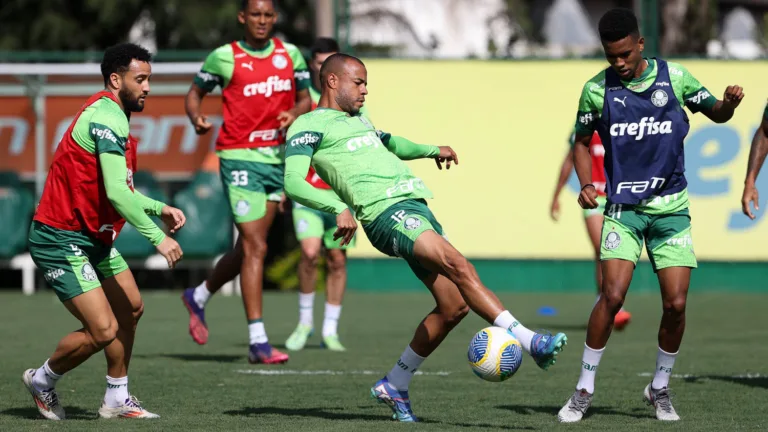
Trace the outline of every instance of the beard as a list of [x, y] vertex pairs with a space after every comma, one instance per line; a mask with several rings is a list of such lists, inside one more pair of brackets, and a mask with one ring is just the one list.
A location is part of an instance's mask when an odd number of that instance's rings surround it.
[[129, 112], [139, 112], [143, 111], [144, 107], [144, 101], [140, 100], [140, 96], [135, 97], [125, 88], [121, 88], [118, 94], [118, 96], [122, 103], [125, 110]]
[[359, 109], [355, 105], [356, 100], [344, 92], [340, 92], [336, 99], [337, 103], [342, 110], [348, 113], [353, 116], [357, 115], [359, 113]]

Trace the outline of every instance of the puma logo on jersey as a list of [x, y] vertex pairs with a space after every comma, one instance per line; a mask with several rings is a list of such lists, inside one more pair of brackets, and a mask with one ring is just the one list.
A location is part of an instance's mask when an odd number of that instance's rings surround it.
[[252, 71], [253, 71], [253, 64], [252, 60], [251, 62], [245, 63], [246, 62], [241, 63], [241, 67], [246, 68]]
[[101, 139], [105, 139], [117, 144], [118, 141], [117, 138], [110, 129], [103, 129], [93, 128], [91, 132], [94, 135]]
[[635, 140], [640, 140], [648, 135], [667, 134], [672, 133], [672, 122], [670, 121], [657, 122], [653, 117], [643, 117], [639, 123], [614, 123], [610, 128], [610, 132], [611, 136], [635, 136]]
[[620, 99], [616, 97], [613, 98], [613, 101], [618, 102], [622, 104], [622, 106], [626, 108], [625, 102], [627, 97], [626, 95], [623, 99]]
[[270, 77], [264, 82], [248, 84], [244, 86], [243, 91], [244, 96], [248, 97], [262, 95], [266, 97], [270, 97], [276, 92], [286, 92], [292, 90], [292, 79], [286, 79], [282, 80], [279, 76], [275, 75]]

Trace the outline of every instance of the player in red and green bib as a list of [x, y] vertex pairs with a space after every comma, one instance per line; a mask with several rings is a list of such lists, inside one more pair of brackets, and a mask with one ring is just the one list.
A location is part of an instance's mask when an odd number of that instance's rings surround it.
[[[408, 388], [414, 373], [471, 309], [488, 322], [506, 329], [520, 341], [521, 348], [531, 354], [536, 364], [543, 369], [550, 367], [568, 340], [564, 334], [535, 333], [522, 325], [484, 285], [468, 260], [448, 242], [441, 226], [427, 205], [426, 199], [432, 198], [432, 194], [422, 180], [415, 176], [403, 161], [424, 158], [435, 158], [438, 168], [458, 162], [456, 154], [449, 146], [421, 145], [376, 129], [368, 117], [359, 113], [367, 94], [367, 71], [360, 59], [337, 52], [323, 63], [320, 73], [322, 93], [317, 109], [300, 117], [289, 129], [286, 156], [285, 186], [287, 196], [305, 206], [333, 214], [338, 228], [333, 237], [342, 239], [341, 246], [352, 240], [357, 228], [356, 218], [360, 220], [371, 244], [384, 254], [404, 258], [413, 272], [430, 291], [435, 300], [435, 306], [418, 326], [411, 341], [389, 373], [374, 384], [370, 391], [374, 398], [392, 409], [394, 419], [406, 422], [418, 421], [411, 409]], [[311, 165], [335, 193], [335, 197], [323, 193], [306, 181], [306, 173]], [[397, 320], [397, 311], [393, 311], [393, 320]]]
[[750, 207], [750, 202], [755, 210], [759, 210], [760, 203], [758, 194], [757, 181], [758, 175], [768, 153], [768, 103], [764, 110], [761, 123], [754, 133], [748, 161], [747, 172], [744, 189], [742, 197], [742, 207], [743, 213], [753, 220], [762, 215], [756, 216]]
[[239, 274], [249, 333], [249, 362], [270, 364], [287, 362], [289, 356], [272, 347], [269, 343], [262, 318], [262, 293], [264, 260], [267, 250], [267, 236], [283, 194], [284, 148], [286, 130], [298, 116], [310, 110], [311, 102], [308, 90], [310, 78], [305, 61], [297, 47], [270, 36], [278, 17], [273, 0], [243, 0], [238, 18], [245, 29], [245, 39], [221, 46], [208, 55], [186, 98], [186, 112], [199, 135], [208, 132], [212, 126], [201, 112], [201, 100], [218, 86], [222, 89], [223, 122], [216, 141], [216, 149], [220, 162], [220, 174], [236, 226], [240, 234], [235, 248], [219, 260], [209, 278], [197, 287], [185, 290], [182, 299], [190, 314], [189, 329], [191, 335], [198, 344], [205, 344], [209, 336], [203, 310], [211, 295]]
[[644, 39], [639, 35], [637, 19], [630, 9], [613, 9], [604, 14], [598, 25], [605, 56], [611, 65], [586, 83], [579, 102], [574, 151], [574, 163], [581, 186], [578, 202], [585, 209], [597, 208], [598, 189], [592, 182], [592, 162], [588, 146], [596, 130], [604, 146], [607, 202], [602, 232], [600, 256], [603, 276], [601, 294], [591, 313], [576, 390], [557, 415], [560, 422], [579, 422], [590, 406], [595, 389], [595, 376], [611, 332], [615, 316], [621, 309], [644, 243], [654, 271], [659, 279], [663, 310], [658, 335], [658, 348], [654, 378], [643, 390], [643, 399], [654, 407], [657, 420], [675, 421], [680, 419], [671, 402], [668, 384], [685, 329], [685, 313], [691, 273], [697, 262], [693, 248], [683, 146], [690, 127], [686, 107], [693, 113], [700, 112], [716, 123], [724, 123], [731, 119], [744, 95], [740, 86], [727, 86], [722, 102], [704, 87], [681, 65], [659, 59], [643, 57]]
[[52, 356], [40, 368], [24, 371], [23, 380], [41, 414], [47, 419], [60, 420], [66, 418], [55, 388], [62, 375], [77, 367], [98, 351], [104, 350], [107, 361], [107, 390], [98, 415], [103, 418], [155, 418], [159, 416], [145, 410], [129, 392], [127, 372], [137, 324], [143, 310], [143, 303], [131, 271], [113, 243], [127, 220], [165, 257], [171, 269], [183, 255], [179, 245], [156, 226], [147, 215], [161, 216], [173, 233], [184, 225], [185, 219], [181, 211], [151, 199], [134, 190], [132, 174], [137, 170], [137, 143], [129, 134], [130, 113], [142, 111], [149, 91], [150, 53], [134, 44], [122, 44], [105, 51], [101, 67], [105, 89], [91, 96], [82, 106], [58, 145], [29, 234], [29, 253], [47, 282], [66, 307], [82, 323], [82, 328], [71, 333], [61, 340]]
[[[605, 186], [606, 182], [604, 167], [604, 149], [598, 133], [594, 132], [589, 143], [589, 150], [592, 162], [592, 182], [598, 194], [597, 199], [598, 206], [593, 209], [584, 209], [583, 212], [588, 235], [592, 243], [595, 256], [595, 273], [598, 298], [600, 293], [602, 282], [602, 268], [600, 258], [600, 239], [606, 200]], [[570, 148], [565, 157], [560, 168], [558, 180], [553, 197], [550, 209], [550, 214], [553, 221], [558, 221], [560, 211], [559, 196], [573, 170], [573, 147], [575, 143], [575, 130], [569, 138]], [[632, 315], [622, 307], [614, 319], [614, 329], [621, 330], [628, 324]]]
[[[321, 250], [325, 248], [326, 268], [326, 299], [322, 332], [322, 346], [333, 351], [345, 351], [339, 339], [337, 329], [341, 311], [341, 305], [346, 286], [347, 275], [346, 268], [346, 248], [354, 247], [355, 237], [348, 245], [340, 246], [340, 240], [334, 240], [333, 235], [336, 229], [336, 222], [333, 214], [317, 210], [294, 202], [292, 212], [295, 232], [301, 246], [301, 258], [298, 266], [299, 284], [299, 322], [296, 328], [286, 341], [286, 348], [293, 350], [302, 350], [314, 330], [313, 309], [317, 271], [317, 263]], [[312, 98], [312, 110], [316, 108], [320, 98], [319, 71], [324, 61], [339, 50], [338, 42], [331, 38], [317, 38], [310, 51], [310, 69], [312, 78], [309, 90]], [[331, 188], [310, 166], [306, 181], [324, 194], [337, 197]], [[360, 112], [367, 115], [367, 110], [363, 106]]]

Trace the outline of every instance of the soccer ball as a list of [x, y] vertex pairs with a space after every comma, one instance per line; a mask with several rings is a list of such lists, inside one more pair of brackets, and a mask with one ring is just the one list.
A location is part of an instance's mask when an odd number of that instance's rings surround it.
[[504, 328], [493, 326], [480, 330], [471, 340], [468, 349], [468, 361], [475, 375], [486, 381], [495, 382], [505, 381], [514, 375], [521, 365], [523, 357], [521, 344], [515, 337]]

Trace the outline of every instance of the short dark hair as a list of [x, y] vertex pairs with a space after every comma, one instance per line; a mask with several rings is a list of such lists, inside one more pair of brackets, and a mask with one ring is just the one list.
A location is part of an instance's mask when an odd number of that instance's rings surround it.
[[631, 10], [623, 8], [616, 8], [608, 11], [601, 17], [598, 26], [599, 34], [602, 41], [609, 42], [614, 42], [625, 38], [629, 36], [639, 37], [639, 31], [638, 22], [635, 15]]
[[[247, 8], [250, 0], [241, 0], [241, 6], [240, 10], [244, 12]], [[267, 0], [272, 2], [273, 8], [277, 9], [277, 0]]]
[[321, 86], [325, 86], [328, 75], [332, 73], [338, 74], [339, 70], [346, 61], [354, 61], [365, 67], [363, 62], [356, 57], [338, 52], [326, 58], [320, 70], [320, 76]]
[[132, 60], [147, 62], [151, 61], [151, 55], [148, 50], [138, 45], [130, 43], [123, 43], [111, 47], [105, 50], [101, 64], [101, 71], [104, 81], [105, 88], [108, 84], [111, 73], [117, 73], [122, 74], [127, 71]]
[[331, 53], [331, 52], [335, 53], [341, 51], [338, 43], [335, 39], [326, 37], [321, 37], [316, 39], [316, 40], [310, 49], [311, 58], [314, 58], [316, 54]]

